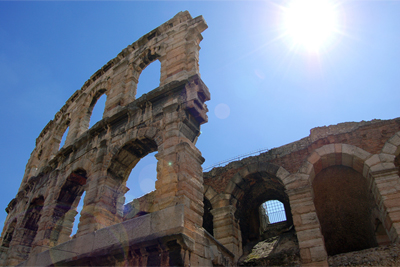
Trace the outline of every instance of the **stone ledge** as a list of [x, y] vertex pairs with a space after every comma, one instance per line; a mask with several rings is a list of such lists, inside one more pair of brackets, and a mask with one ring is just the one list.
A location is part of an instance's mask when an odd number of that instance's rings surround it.
[[179, 244], [183, 248], [192, 251], [194, 250], [194, 241], [189, 237], [182, 233], [184, 226], [184, 205], [177, 205], [133, 219], [108, 227], [99, 230], [61, 244], [48, 250], [36, 255], [32, 255], [28, 260], [19, 264], [18, 266], [51, 266], [60, 264], [74, 266], [75, 263], [88, 261], [99, 255], [117, 257], [123, 257], [133, 247], [145, 247], [154, 245], [165, 244], [165, 246], [172, 241]]

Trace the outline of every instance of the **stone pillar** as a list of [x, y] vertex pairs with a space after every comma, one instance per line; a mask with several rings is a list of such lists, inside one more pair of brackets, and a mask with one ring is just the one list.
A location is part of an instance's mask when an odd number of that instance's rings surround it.
[[[157, 155], [158, 162], [157, 165], [157, 176], [155, 196], [155, 201], [152, 212], [180, 204], [185, 205], [185, 234], [194, 238], [193, 232], [202, 225], [203, 207], [203, 181], [201, 164], [204, 160], [199, 151], [186, 142], [182, 142], [163, 149], [165, 150]], [[167, 140], [167, 143], [173, 144], [174, 140]]]
[[105, 105], [104, 117], [110, 117], [118, 112], [123, 107], [130, 103], [136, 99], [137, 86], [139, 78], [140, 73], [136, 70], [131, 62], [126, 61], [118, 67], [113, 69], [112, 73], [112, 77], [110, 81], [110, 89], [107, 94], [107, 99]]
[[212, 209], [211, 212], [213, 216], [214, 234], [215, 239], [219, 241], [223, 245], [235, 255], [235, 262], [243, 254], [242, 249], [242, 240], [239, 222], [236, 219], [234, 215], [236, 208], [231, 205], [226, 206]]
[[383, 165], [380, 164], [375, 166], [371, 167], [371, 173], [372, 177], [371, 182], [371, 191], [372, 191], [381, 213], [381, 220], [386, 230], [391, 242], [396, 243], [400, 242], [400, 236], [399, 238], [400, 230], [400, 179], [398, 173], [398, 168], [391, 166], [387, 168]]
[[153, 206], [152, 212], [164, 209], [168, 207], [183, 204], [185, 207], [185, 226], [184, 233], [192, 238], [196, 238], [194, 232], [202, 226], [202, 217], [204, 212], [203, 203], [203, 171], [201, 165], [204, 161], [199, 150], [195, 146], [190, 138], [197, 135], [196, 129], [189, 128], [183, 121], [190, 115], [173, 98], [163, 109], [164, 116], [163, 123], [164, 127], [162, 143], [158, 148], [158, 153], [156, 157], [158, 161], [157, 166], [157, 176], [155, 196], [155, 202]]
[[32, 251], [35, 253], [39, 253], [55, 245], [55, 242], [51, 242], [51, 235], [57, 222], [60, 218], [61, 214], [57, 213], [56, 209], [56, 205], [55, 201], [49, 203], [45, 203], [45, 204], [42, 210], [42, 215], [40, 220], [39, 225], [35, 239], [32, 245]]
[[303, 264], [310, 264], [310, 266], [316, 265], [320, 266], [328, 266], [327, 259], [327, 254], [325, 247], [324, 239], [321, 232], [320, 225], [313, 200], [312, 189], [310, 185], [296, 189], [285, 190], [289, 197], [290, 205], [294, 224], [299, 244], [301, 260]]
[[[203, 38], [201, 33], [208, 27], [201, 16], [194, 19], [196, 22], [189, 26], [177, 28], [174, 34], [176, 36], [183, 36], [180, 38], [170, 38], [168, 41], [168, 45], [165, 52], [166, 56], [165, 59], [161, 60], [161, 69], [160, 86], [164, 85], [172, 81], [176, 81], [186, 79], [191, 76], [199, 73], [199, 52], [200, 48], [199, 44]], [[188, 13], [187, 16], [191, 16]]]
[[[78, 237], [115, 224], [122, 222], [122, 217], [120, 213], [121, 208], [117, 206], [121, 204], [121, 199], [128, 190], [126, 186], [123, 185], [121, 181], [109, 176], [102, 176], [96, 181], [89, 182], [80, 219], [76, 236]], [[97, 177], [94, 173], [92, 177]]]

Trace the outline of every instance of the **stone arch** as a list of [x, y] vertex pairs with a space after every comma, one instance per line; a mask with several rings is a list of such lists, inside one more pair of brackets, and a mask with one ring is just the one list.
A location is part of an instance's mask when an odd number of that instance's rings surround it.
[[[381, 173], [384, 169], [390, 172], [390, 169], [394, 168], [398, 170], [398, 174], [400, 177], [400, 132], [397, 132], [386, 142], [379, 155], [379, 160], [377, 156], [369, 162], [370, 171], [373, 172], [377, 171]], [[400, 187], [395, 189], [399, 191]]]
[[372, 155], [372, 154], [362, 149], [352, 145], [344, 144], [328, 144], [330, 145], [325, 145], [317, 149], [308, 157], [299, 170], [299, 173], [303, 175], [307, 175], [308, 180], [311, 185], [313, 180], [318, 173], [323, 169], [327, 167], [337, 165], [341, 165], [349, 167], [362, 174], [366, 176], [365, 170], [368, 165], [366, 162]]
[[290, 211], [289, 199], [285, 192], [285, 185], [283, 181], [289, 174], [284, 168], [267, 162], [256, 162], [238, 168], [218, 197], [213, 196], [213, 192], [209, 188], [207, 191], [214, 203], [212, 213], [214, 216], [214, 230], [215, 238], [233, 253], [239, 257], [243, 254], [243, 249], [251, 249], [251, 246], [260, 240], [261, 236], [260, 229], [260, 219], [259, 208], [261, 204], [268, 200], [277, 199], [284, 203], [287, 219], [285, 226], [292, 224], [292, 218]]
[[361, 174], [366, 178], [369, 189], [372, 193], [381, 213], [381, 218], [382, 222], [386, 220], [383, 215], [385, 207], [381, 205], [382, 193], [377, 187], [376, 175], [373, 174], [381, 172], [385, 170], [390, 172], [395, 167], [394, 164], [395, 155], [396, 151], [400, 151], [397, 147], [394, 149], [394, 143], [399, 142], [398, 132], [397, 134], [387, 141], [381, 152], [383, 153], [373, 155], [366, 151], [353, 145], [343, 144], [330, 144], [317, 149], [310, 155], [300, 169], [299, 173], [308, 175], [310, 186], [312, 183], [314, 178], [321, 170], [330, 166], [340, 165], [349, 167]]
[[[243, 246], [244, 246], [261, 241], [260, 224], [260, 220], [259, 207], [265, 202], [269, 200], [277, 200], [284, 204], [286, 216], [287, 217], [286, 226], [290, 226], [292, 223], [292, 218], [290, 210], [289, 198], [285, 192], [286, 190], [285, 185], [282, 178], [286, 177], [287, 171], [282, 167], [270, 163], [258, 162], [249, 165], [237, 173], [231, 180], [225, 192], [226, 193], [230, 193], [236, 200], [232, 202], [237, 202], [235, 214], [236, 218], [241, 218], [239, 225], [240, 224]], [[235, 189], [232, 190], [232, 183], [235, 183]]]
[[[89, 125], [92, 115], [93, 110], [98, 101], [103, 95], [107, 96], [106, 102], [107, 102], [110, 89], [110, 85], [109, 76], [105, 77], [97, 78], [96, 73], [92, 77], [90, 86], [88, 86], [79, 92], [74, 98], [76, 102], [73, 110], [68, 110], [72, 113], [70, 120], [70, 130], [67, 137], [66, 144], [69, 144], [73, 142], [89, 129]], [[105, 110], [103, 110], [103, 117], [105, 113]], [[93, 84], [92, 81], [97, 81]], [[102, 70], [100, 72], [104, 74]]]
[[396, 157], [399, 156], [400, 152], [400, 132], [398, 132], [394, 135], [387, 141], [382, 149], [381, 153], [391, 155]]
[[[104, 94], [107, 95], [106, 82], [102, 82], [93, 89], [87, 97], [85, 101], [84, 107], [81, 112], [83, 116], [82, 119], [81, 124], [81, 128], [83, 131], [89, 129], [89, 126], [92, 115], [93, 110], [98, 101]], [[104, 110], [103, 113], [104, 115]]]
[[[143, 157], [150, 153], [158, 150], [158, 146], [155, 140], [140, 134], [141, 138], [128, 139], [129, 133], [126, 141], [121, 141], [112, 148], [110, 148], [110, 152], [104, 157], [103, 161], [108, 163], [107, 169], [100, 169], [95, 172], [91, 172], [88, 178], [88, 182], [86, 191], [88, 192], [85, 197], [78, 228], [77, 237], [81, 236], [93, 231], [122, 222], [124, 218], [124, 211], [125, 193], [129, 190], [125, 185], [131, 171], [139, 161]], [[143, 128], [145, 134], [148, 128]], [[91, 176], [97, 176], [92, 181]], [[89, 192], [93, 192], [91, 195]]]
[[147, 155], [147, 154], [158, 150], [158, 145], [154, 140], [147, 138], [143, 138], [141, 139], [137, 138], [129, 142], [127, 142], [119, 149], [115, 148], [118, 152], [114, 154], [111, 160], [109, 168], [107, 170], [107, 174], [117, 180], [124, 182], [127, 180], [130, 172], [135, 166], [139, 161], [142, 158]]
[[68, 241], [70, 237], [75, 218], [77, 214], [76, 208], [84, 191], [84, 187], [87, 182], [87, 172], [83, 169], [77, 169], [69, 174], [61, 187], [59, 192], [56, 198], [51, 221], [54, 225], [45, 233], [45, 238], [50, 240], [50, 246], [51, 246]]
[[[154, 46], [146, 49], [136, 56], [135, 60], [131, 63], [130, 67], [126, 70], [126, 75], [130, 81], [129, 86], [126, 87], [125, 95], [126, 94], [130, 96], [130, 100], [134, 100], [140, 97], [137, 93], [137, 89], [141, 73], [151, 64], [157, 60], [159, 60], [162, 65], [162, 58], [166, 58], [161, 56], [166, 53], [159, 47], [154, 47]], [[160, 82], [161, 73], [160, 69], [160, 76], [158, 76]]]
[[[50, 145], [52, 151], [50, 156], [56, 155], [55, 154], [59, 151], [57, 150], [61, 149], [60, 144], [63, 137], [63, 136], [67, 130], [67, 129], [70, 125], [71, 121], [71, 116], [68, 112], [68, 114], [63, 115], [60, 121], [56, 126], [53, 133], [51, 143], [44, 144], [45, 146]], [[63, 146], [67, 146], [68, 136]]]
[[40, 196], [33, 199], [30, 203], [28, 208], [25, 213], [24, 217], [21, 224], [21, 228], [18, 229], [18, 235], [20, 239], [18, 243], [23, 247], [29, 248], [23, 250], [23, 253], [21, 253], [22, 258], [26, 259], [31, 251], [33, 243], [38, 232], [39, 226], [39, 222], [42, 215], [42, 211], [44, 204], [44, 196]]
[[14, 218], [14, 219], [9, 225], [5, 233], [4, 233], [1, 245], [3, 247], [7, 247], [7, 249], [10, 245], [11, 240], [12, 241], [14, 233], [16, 229], [17, 223], [17, 218]]
[[[314, 247], [307, 245], [303, 245], [304, 249], [308, 252], [303, 252], [303, 254], [310, 254], [309, 250], [319, 251], [319, 257], [314, 257], [313, 261], [324, 258], [324, 252], [321, 245], [325, 246], [320, 227], [320, 221], [318, 220], [317, 211], [314, 201], [314, 196], [313, 185], [314, 180], [322, 170], [329, 168], [333, 168], [330, 173], [333, 173], [341, 168], [341, 172], [353, 172], [352, 177], [359, 175], [365, 178], [360, 180], [366, 187], [364, 195], [370, 195], [368, 198], [372, 200], [371, 208], [379, 210], [379, 215], [369, 215], [366, 217], [377, 217], [381, 222], [385, 221], [383, 215], [383, 208], [379, 204], [380, 192], [373, 189], [376, 187], [375, 180], [370, 173], [371, 163], [375, 162], [379, 156], [370, 154], [369, 152], [355, 146], [346, 144], [329, 144], [316, 149], [307, 159], [300, 168], [298, 173], [290, 175], [294, 178], [299, 177], [298, 182], [300, 182], [304, 188], [302, 191], [305, 197], [301, 206], [291, 207], [294, 214], [294, 219], [297, 224], [297, 228], [304, 228], [303, 224], [305, 223], [306, 217], [316, 225], [315, 230]], [[304, 234], [299, 235], [300, 248], [305, 242], [311, 243]], [[299, 192], [295, 193], [296, 187], [293, 187], [293, 197], [299, 197]], [[302, 205], [304, 210], [305, 203], [307, 206], [307, 213], [301, 210]], [[389, 228], [385, 230], [389, 235]], [[335, 253], [331, 249], [329, 253]], [[322, 227], [322, 232], [324, 232], [324, 227]], [[326, 175], [326, 171], [325, 173], [320, 175]], [[348, 168], [349, 171], [344, 170]]]
[[243, 190], [247, 190], [244, 186], [246, 182], [245, 178], [249, 175], [252, 175], [258, 173], [265, 173], [271, 176], [275, 177], [281, 181], [284, 187], [286, 187], [288, 182], [290, 182], [286, 179], [289, 175], [289, 172], [284, 168], [268, 162], [259, 162], [255, 163], [252, 163], [242, 168], [232, 176], [227, 185], [224, 191], [225, 194], [229, 194], [237, 200], [241, 199], [243, 196]]

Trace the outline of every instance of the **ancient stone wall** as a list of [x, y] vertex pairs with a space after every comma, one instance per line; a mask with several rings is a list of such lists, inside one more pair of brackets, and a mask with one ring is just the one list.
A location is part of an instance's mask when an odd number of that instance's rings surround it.
[[[254, 245], [263, 240], [263, 236], [257, 230], [260, 224], [258, 220], [258, 207], [267, 200], [278, 200], [285, 205], [287, 227], [294, 225], [302, 264], [320, 264], [327, 265], [327, 256], [399, 242], [400, 224], [400, 182], [398, 165], [400, 150], [400, 118], [384, 121], [378, 120], [356, 123], [344, 123], [337, 125], [312, 129], [310, 136], [282, 147], [272, 149], [262, 154], [231, 163], [224, 167], [215, 168], [209, 172], [204, 174], [205, 196], [212, 206], [215, 238], [234, 253], [236, 257], [249, 254]], [[277, 255], [271, 254], [269, 260]], [[258, 262], [269, 262], [265, 259]]]
[[[76, 91], [44, 129], [37, 139], [35, 148], [30, 157], [18, 194], [7, 206], [8, 215], [2, 234], [1, 265], [14, 265], [28, 259], [23, 265], [48, 265], [64, 262], [72, 265], [81, 264], [96, 264], [98, 260], [113, 265], [122, 262], [136, 263], [142, 265], [169, 265], [195, 264], [212, 259], [205, 252], [209, 239], [201, 229], [203, 212], [203, 181], [201, 164], [205, 162], [195, 144], [200, 132], [200, 125], [207, 122], [207, 109], [205, 102], [210, 99], [209, 91], [200, 78], [198, 60], [202, 32], [208, 27], [201, 16], [193, 19], [187, 11], [179, 13], [173, 18], [130, 45], [93, 75], [80, 90]], [[124, 195], [128, 190], [126, 182], [130, 172], [140, 159], [157, 150], [157, 181], [153, 201], [141, 218], [131, 218], [124, 211]], [[136, 89], [140, 73], [147, 65], [156, 60], [161, 61], [160, 86], [148, 93], [136, 99]], [[98, 98], [103, 94], [107, 96], [103, 119], [88, 130], [91, 113]], [[76, 236], [72, 239], [71, 234], [77, 206], [84, 192], [86, 193]], [[59, 149], [60, 141], [68, 126], [69, 130], [64, 147]], [[109, 239], [111, 230], [117, 238]], [[165, 223], [170, 215], [176, 219]], [[232, 257], [227, 251], [227, 258]]]
[[[201, 166], [204, 160], [195, 144], [200, 132], [200, 125], [208, 121], [206, 101], [210, 100], [210, 93], [200, 77], [198, 65], [201, 33], [208, 27], [202, 17], [192, 18], [188, 12], [180, 12], [173, 18], [130, 45], [93, 75], [80, 90], [76, 91], [40, 134], [30, 158], [18, 193], [6, 208], [8, 215], [1, 236], [0, 265], [39, 266], [229, 266], [265, 264], [295, 266], [325, 266], [343, 262], [343, 257], [336, 254], [359, 255], [354, 250], [366, 249], [380, 251], [384, 246], [396, 254], [400, 231], [400, 118], [385, 121], [353, 122], [312, 129], [310, 136], [284, 146], [203, 173]], [[126, 181], [132, 168], [146, 155], [156, 151], [157, 162], [156, 190], [125, 205]], [[140, 72], [155, 60], [161, 61], [160, 86], [140, 97], [135, 96]], [[260, 205], [269, 200], [277, 200], [284, 205], [286, 221], [274, 225], [267, 222]], [[90, 116], [97, 101], [104, 93], [107, 97], [103, 119], [89, 129]], [[77, 235], [71, 236], [78, 205], [85, 191]], [[59, 149], [61, 138], [69, 126], [65, 145]]]

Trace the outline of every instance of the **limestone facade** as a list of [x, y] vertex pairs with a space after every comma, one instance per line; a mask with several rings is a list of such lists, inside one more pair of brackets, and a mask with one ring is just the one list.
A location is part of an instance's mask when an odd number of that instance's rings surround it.
[[[203, 173], [201, 152], [195, 146], [200, 133], [200, 125], [207, 122], [207, 105], [210, 94], [199, 73], [199, 54], [201, 33], [208, 27], [202, 17], [192, 18], [186, 10], [131, 44], [93, 75], [80, 90], [76, 91], [40, 134], [30, 158], [18, 193], [6, 208], [8, 215], [1, 235], [0, 264], [10, 266], [52, 266], [56, 265], [77, 266], [233, 266], [244, 263], [243, 259], [255, 244], [267, 238], [289, 232], [295, 235], [289, 252], [298, 255], [299, 263], [305, 266], [328, 265], [328, 256], [399, 242], [400, 226], [400, 119], [342, 124], [312, 129], [310, 136], [296, 142]], [[126, 182], [130, 172], [142, 157], [157, 150], [157, 173], [156, 190], [125, 205]], [[156, 60], [161, 62], [160, 86], [137, 99], [136, 92], [139, 75], [145, 67]], [[286, 221], [278, 225], [265, 226], [267, 220], [261, 222], [260, 205], [269, 200], [277, 200], [284, 204]], [[89, 121], [94, 106], [103, 93], [107, 96], [103, 119], [89, 129]], [[84, 192], [86, 192], [76, 235], [71, 237], [77, 206]], [[69, 126], [69, 132], [64, 146], [59, 149], [62, 136]]]

